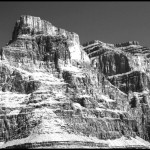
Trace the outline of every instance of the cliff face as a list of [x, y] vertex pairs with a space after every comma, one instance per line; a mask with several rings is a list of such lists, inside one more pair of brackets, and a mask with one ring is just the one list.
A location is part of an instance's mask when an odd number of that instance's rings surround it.
[[149, 103], [150, 77], [149, 70], [150, 72], [149, 63], [150, 59], [149, 58], [150, 53], [150, 49], [139, 45], [139, 42], [135, 41], [130, 41], [125, 43], [115, 44], [109, 44], [98, 41], [94, 41], [84, 44], [84, 49], [87, 53], [91, 59], [92, 65], [94, 67], [105, 75], [110, 82], [116, 87], [120, 89], [123, 92], [127, 94], [128, 98], [128, 103], [129, 109], [127, 112], [133, 117], [131, 118], [136, 118], [138, 131], [138, 135], [147, 140], [149, 140], [149, 134], [150, 136], [149, 127], [149, 120], [150, 114]]
[[150, 87], [149, 76], [149, 49], [141, 46], [136, 41], [118, 44], [109, 44], [98, 41], [92, 41], [80, 46], [79, 36], [75, 33], [70, 32], [57, 28], [50, 23], [37, 17], [29, 16], [21, 16], [15, 25], [12, 37], [8, 44], [1, 49], [1, 57], [0, 70], [1, 74], [0, 85], [1, 99], [0, 103], [1, 107], [0, 126], [0, 134], [1, 148], [41, 148], [45, 147], [50, 148], [87, 148], [91, 147], [96, 148], [112, 148], [119, 147], [149, 148], [150, 132], [150, 112], [149, 91]]
[[[50, 23], [46, 21], [42, 20], [38, 17], [26, 16], [21, 16], [19, 20], [17, 21], [13, 31], [12, 40], [10, 40], [8, 45], [2, 48], [3, 54], [10, 61], [16, 65], [16, 66], [20, 64], [20, 66], [29, 69], [34, 70], [34, 66], [39, 68], [41, 67], [46, 68], [42, 66], [48, 61], [54, 63], [56, 69], [57, 65], [74, 63], [75, 64], [84, 64], [82, 63], [89, 65], [90, 61], [86, 54], [85, 53], [81, 48], [80, 46], [79, 37], [76, 33], [72, 33], [59, 28], [57, 28]], [[40, 63], [42, 60], [43, 64]]]

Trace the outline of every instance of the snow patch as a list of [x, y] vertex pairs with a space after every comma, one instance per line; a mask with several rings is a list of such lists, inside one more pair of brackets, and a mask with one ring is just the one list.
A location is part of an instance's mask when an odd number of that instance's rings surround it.
[[108, 97], [104, 95], [101, 95], [100, 98], [102, 98], [104, 100], [108, 102], [115, 102], [115, 100], [113, 100]]

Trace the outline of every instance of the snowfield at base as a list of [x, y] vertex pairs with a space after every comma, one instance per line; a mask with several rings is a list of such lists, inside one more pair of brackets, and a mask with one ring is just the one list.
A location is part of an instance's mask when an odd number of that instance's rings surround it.
[[60, 133], [56, 134], [56, 133], [54, 134], [45, 134], [37, 135], [39, 134], [30, 135], [29, 137], [21, 139], [10, 141], [9, 141], [5, 143], [1, 143], [1, 148], [4, 148], [9, 146], [18, 145], [26, 143], [42, 142], [53, 141], [77, 141], [90, 142], [101, 143], [108, 144], [108, 148], [119, 148], [136, 147], [134, 146], [142, 147], [146, 147], [148, 146], [150, 149], [150, 145], [146, 145], [148, 144], [144, 141], [144, 142], [138, 137], [129, 139], [125, 139], [127, 138], [123, 136], [121, 138], [113, 140], [100, 140], [95, 137], [87, 137], [79, 135], [64, 133]]

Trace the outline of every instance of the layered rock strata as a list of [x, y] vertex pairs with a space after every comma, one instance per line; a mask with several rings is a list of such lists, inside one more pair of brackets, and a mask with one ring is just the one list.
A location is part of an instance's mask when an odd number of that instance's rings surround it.
[[[1, 74], [0, 85], [0, 110], [1, 114], [0, 119], [0, 136], [1, 148], [93, 148], [149, 148], [150, 129], [149, 88], [149, 70], [148, 66], [149, 60], [149, 53], [148, 48], [144, 48], [136, 42], [131, 42], [119, 45], [104, 43], [100, 41], [92, 41], [80, 46], [79, 36], [75, 33], [70, 32], [57, 28], [50, 23], [37, 17], [29, 16], [21, 16], [15, 25], [12, 37], [8, 44], [1, 49], [1, 57], [0, 70]], [[143, 70], [139, 71], [143, 65]]]
[[136, 118], [137, 122], [138, 131], [138, 135], [147, 140], [149, 140], [149, 134], [150, 136], [149, 127], [149, 122], [150, 108], [149, 110], [150, 105], [149, 100], [150, 80], [150, 76], [149, 71], [150, 71], [149, 64], [150, 58], [149, 60], [150, 49], [139, 45], [139, 42], [133, 41], [117, 44], [111, 45], [113, 44], [104, 43], [100, 41], [96, 40], [98, 41], [94, 41], [84, 44], [84, 49], [87, 53], [91, 59], [92, 66], [94, 67], [105, 75], [106, 77], [112, 84], [123, 92], [127, 94], [128, 100], [128, 105], [130, 109], [127, 112], [133, 117], [131, 118]]

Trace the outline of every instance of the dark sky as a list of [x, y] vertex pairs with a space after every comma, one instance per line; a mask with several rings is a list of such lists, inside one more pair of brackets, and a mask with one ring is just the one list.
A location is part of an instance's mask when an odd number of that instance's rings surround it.
[[114, 2], [95, 2], [85, 2], [60, 2], [47, 2], [49, 1], [41, 2], [33, 2], [0, 2], [0, 47], [4, 46], [11, 38], [11, 36], [16, 20], [19, 19], [20, 15], [28, 15], [37, 16], [52, 23], [54, 26], [65, 29], [68, 31], [75, 32], [79, 34], [81, 43], [92, 40], [99, 40], [108, 43], [118, 43], [133, 40], [139, 41], [141, 45], [150, 47], [150, 2]]

